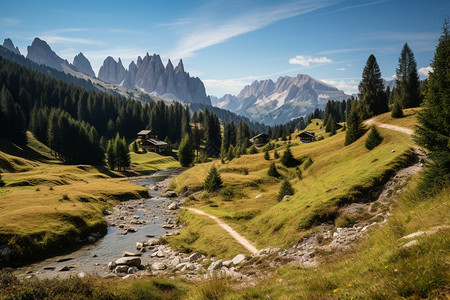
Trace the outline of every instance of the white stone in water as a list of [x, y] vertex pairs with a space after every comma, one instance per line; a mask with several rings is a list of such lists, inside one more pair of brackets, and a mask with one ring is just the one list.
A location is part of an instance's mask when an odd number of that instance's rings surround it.
[[144, 244], [141, 242], [137, 242], [136, 245], [136, 249], [139, 250], [144, 247]]

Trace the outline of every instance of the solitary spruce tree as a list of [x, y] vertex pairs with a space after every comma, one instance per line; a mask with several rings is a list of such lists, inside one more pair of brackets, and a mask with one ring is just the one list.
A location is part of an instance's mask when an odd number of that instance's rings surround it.
[[381, 135], [377, 129], [378, 128], [374, 125], [373, 125], [365, 142], [365, 146], [368, 150], [372, 150], [374, 148], [378, 145], [381, 144], [384, 138]]
[[190, 135], [186, 133], [180, 144], [178, 151], [178, 156], [181, 166], [185, 167], [189, 167], [193, 162], [195, 157], [193, 145]]
[[403, 117], [403, 113], [399, 98], [394, 101], [394, 104], [391, 112], [391, 116], [394, 118], [399, 118]]
[[365, 119], [388, 111], [388, 105], [380, 69], [376, 60], [375, 56], [371, 54], [368, 59], [362, 75], [362, 79], [358, 87], [359, 91], [359, 96], [361, 108], [361, 116]]
[[274, 177], [278, 177], [280, 176], [279, 172], [278, 172], [274, 162], [273, 161], [270, 165], [268, 172], [268, 175]]
[[280, 160], [280, 161], [284, 166], [288, 167], [292, 167], [296, 165], [297, 164], [297, 160], [294, 157], [291, 151], [289, 146], [287, 146]]
[[432, 64], [433, 71], [429, 76], [428, 83], [422, 109], [418, 115], [418, 124], [416, 128], [415, 141], [420, 145], [428, 149], [430, 152], [431, 163], [425, 168], [424, 174], [423, 187], [440, 188], [449, 180], [450, 162], [450, 115], [449, 111], [450, 105], [450, 69], [449, 65], [450, 49], [449, 20], [447, 17], [443, 26], [443, 33], [436, 48], [435, 55]]
[[267, 147], [265, 151], [264, 158], [266, 160], [270, 160], [270, 155], [268, 150]]
[[345, 143], [344, 145], [346, 146], [354, 142], [360, 138], [364, 133], [364, 128], [357, 107], [358, 106], [354, 103], [351, 108], [349, 114], [347, 118], [347, 128], [346, 132]]
[[222, 180], [220, 174], [215, 166], [213, 165], [210, 170], [204, 182], [204, 189], [208, 192], [213, 192], [219, 189], [222, 185]]
[[292, 187], [292, 186], [289, 181], [285, 179], [282, 184], [279, 191], [277, 199], [280, 201], [282, 200], [284, 196], [288, 195], [290, 196], [295, 194], [294, 190]]
[[420, 97], [419, 86], [420, 88], [419, 78], [417, 70], [417, 65], [414, 56], [414, 54], [406, 42], [399, 58], [399, 65], [396, 71], [396, 77], [395, 100], [399, 102], [403, 108], [416, 107], [420, 105]]

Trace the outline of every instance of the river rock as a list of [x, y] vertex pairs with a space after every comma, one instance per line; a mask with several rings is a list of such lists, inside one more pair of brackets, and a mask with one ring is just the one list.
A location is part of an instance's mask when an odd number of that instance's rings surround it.
[[127, 273], [129, 268], [127, 265], [119, 265], [115, 268], [114, 272], [117, 273]]
[[174, 197], [178, 197], [178, 194], [174, 191], [169, 190], [162, 196], [172, 198]]
[[164, 270], [168, 267], [165, 264], [157, 262], [156, 262], [152, 264], [151, 267], [152, 270]]
[[161, 250], [159, 250], [151, 254], [151, 257], [158, 257], [160, 258], [165, 256], [164, 252]]
[[151, 240], [150, 238], [147, 242], [149, 246], [155, 246], [160, 244], [159, 239], [153, 238]]
[[124, 257], [120, 258], [115, 261], [116, 265], [121, 265], [134, 266], [139, 267], [141, 264], [141, 259], [138, 257]]
[[141, 256], [143, 254], [141, 253], [136, 253], [125, 251], [122, 256], [125, 257], [137, 256]]
[[175, 210], [179, 208], [177, 203], [173, 202], [174, 203], [169, 204], [167, 208], [167, 209], [171, 210]]
[[95, 243], [97, 239], [96, 238], [92, 236], [88, 236], [87, 241], [90, 243]]
[[233, 264], [236, 265], [237, 265], [243, 262], [246, 258], [247, 257], [243, 254], [239, 254], [235, 256], [232, 260]]
[[113, 270], [116, 266], [116, 263], [113, 261], [112, 261], [108, 263], [108, 268], [109, 270]]
[[199, 253], [194, 253], [190, 255], [189, 258], [189, 262], [194, 262], [201, 258], [203, 256]]
[[82, 279], [86, 277], [88, 275], [86, 273], [82, 271], [83, 272], [78, 273], [77, 276], [78, 278]]
[[222, 260], [219, 259], [219, 260], [212, 262], [208, 268], [208, 271], [214, 271], [220, 269], [222, 266]]
[[162, 226], [162, 228], [167, 229], [173, 229], [174, 225], [168, 224], [166, 224]]
[[179, 257], [175, 257], [170, 263], [171, 266], [175, 267], [179, 264], [181, 263], [181, 258]]
[[144, 246], [145, 245], [141, 242], [137, 242], [136, 245], [136, 249], [139, 250], [143, 248]]
[[74, 259], [72, 258], [59, 258], [61, 259], [57, 259], [56, 262], [58, 263], [68, 261]]
[[225, 267], [228, 268], [230, 268], [234, 266], [234, 264], [232, 260], [227, 260], [229, 261], [225, 261], [221, 264]]
[[59, 269], [60, 272], [66, 271], [69, 271], [71, 269], [67, 266], [65, 266]]
[[125, 280], [125, 279], [132, 278], [136, 278], [137, 276], [133, 274], [130, 274], [126, 275], [122, 277], [121, 278]]
[[127, 271], [128, 274], [133, 274], [137, 272], [138, 272], [139, 269], [137, 267], [133, 266], [134, 267], [129, 267]]

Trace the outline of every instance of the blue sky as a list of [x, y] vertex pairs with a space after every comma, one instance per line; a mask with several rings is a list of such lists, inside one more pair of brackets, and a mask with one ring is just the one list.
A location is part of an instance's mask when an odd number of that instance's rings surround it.
[[450, 12], [450, 0], [351, 0], [247, 1], [238, 0], [214, 1], [10, 1], [2, 0], [0, 6], [0, 38], [10, 37], [24, 55], [35, 36], [45, 39], [56, 53], [71, 62], [77, 53], [82, 52], [90, 60], [96, 74], [106, 56], [120, 57], [126, 67], [133, 60], [147, 52], [160, 54], [165, 64], [170, 57], [175, 64], [182, 58], [187, 71], [203, 80], [208, 94], [220, 96], [226, 93], [236, 94], [246, 85], [253, 81], [271, 78], [275, 80], [280, 76], [294, 76], [300, 72], [334, 85], [348, 93], [355, 93], [367, 58], [372, 52], [376, 57], [384, 78], [391, 79], [398, 64], [398, 58], [404, 43], [408, 42], [416, 57], [419, 72], [424, 76], [431, 62], [441, 31], [443, 20]]

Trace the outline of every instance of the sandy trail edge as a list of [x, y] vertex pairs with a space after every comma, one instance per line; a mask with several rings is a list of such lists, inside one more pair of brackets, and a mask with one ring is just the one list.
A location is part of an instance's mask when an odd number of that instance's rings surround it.
[[258, 251], [258, 249], [249, 241], [234, 230], [228, 225], [217, 217], [195, 208], [191, 208], [185, 207], [183, 208], [186, 209], [200, 215], [204, 215], [215, 221], [215, 222], [225, 230], [238, 242], [245, 248], [250, 252], [255, 255]]

